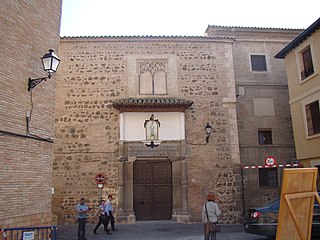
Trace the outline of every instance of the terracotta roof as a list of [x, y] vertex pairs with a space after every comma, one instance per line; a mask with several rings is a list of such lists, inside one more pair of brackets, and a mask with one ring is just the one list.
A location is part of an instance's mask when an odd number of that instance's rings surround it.
[[155, 111], [153, 112], [160, 111], [183, 111], [188, 108], [193, 104], [193, 101], [189, 100], [182, 99], [176, 98], [127, 98], [123, 99], [120, 99], [113, 102], [113, 107], [120, 110], [121, 111], [149, 111], [147, 112]]
[[169, 41], [177, 41], [175, 40], [184, 41], [191, 41], [189, 40], [204, 41], [225, 40], [229, 40], [233, 41], [234, 39], [233, 37], [219, 36], [209, 36], [211, 37], [205, 36], [64, 36], [60, 38], [62, 39], [60, 40], [86, 40], [84, 39], [91, 40], [99, 40], [122, 41], [152, 41], [156, 40]]
[[284, 59], [286, 55], [301, 43], [309, 37], [317, 30], [320, 28], [320, 18], [319, 18], [311, 25], [305, 30], [300, 34], [291, 42], [278, 53], [275, 56], [275, 58], [279, 58]]
[[284, 31], [282, 30], [289, 31], [300, 31], [304, 29], [290, 28], [281, 28], [265, 27], [254, 27], [238, 26], [228, 26], [212, 25], [208, 25], [206, 32], [210, 27], [215, 28], [226, 28], [230, 29], [231, 28], [252, 30], [277, 30]]

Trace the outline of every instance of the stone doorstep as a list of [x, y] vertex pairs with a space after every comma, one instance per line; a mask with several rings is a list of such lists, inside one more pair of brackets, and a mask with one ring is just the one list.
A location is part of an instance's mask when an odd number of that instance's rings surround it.
[[191, 223], [191, 215], [172, 215], [172, 220], [173, 222], [182, 223]]

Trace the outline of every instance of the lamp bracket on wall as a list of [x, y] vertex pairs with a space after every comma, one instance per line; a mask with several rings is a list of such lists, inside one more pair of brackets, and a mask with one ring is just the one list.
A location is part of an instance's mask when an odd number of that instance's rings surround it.
[[45, 81], [52, 76], [49, 75], [48, 77], [39, 78], [33, 79], [29, 78], [28, 81], [28, 91], [30, 91], [39, 84], [43, 81]]

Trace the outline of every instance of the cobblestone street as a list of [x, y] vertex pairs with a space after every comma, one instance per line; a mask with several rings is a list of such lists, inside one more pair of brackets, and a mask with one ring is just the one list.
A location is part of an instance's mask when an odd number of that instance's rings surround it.
[[[138, 222], [135, 224], [119, 224], [116, 226], [118, 230], [111, 235], [107, 235], [103, 230], [103, 226], [99, 227], [97, 235], [93, 234], [94, 225], [88, 224], [86, 228], [87, 232], [86, 236], [88, 240], [100, 240], [104, 239], [124, 240], [192, 240], [203, 240], [203, 225], [200, 223], [186, 224], [178, 223], [174, 223], [170, 221], [152, 221], [148, 222]], [[242, 225], [222, 225], [222, 232], [217, 234], [217, 240], [231, 240], [235, 239], [240, 240], [263, 240], [268, 238], [261, 236], [253, 235], [245, 233]], [[77, 240], [77, 225], [58, 226], [58, 240]]]

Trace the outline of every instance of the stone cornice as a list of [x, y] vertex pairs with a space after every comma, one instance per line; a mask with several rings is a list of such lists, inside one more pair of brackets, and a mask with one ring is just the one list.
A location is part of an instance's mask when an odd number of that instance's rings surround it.
[[113, 102], [113, 107], [121, 111], [122, 112], [136, 112], [140, 111], [147, 112], [183, 112], [193, 104], [193, 101], [189, 100], [174, 98], [127, 98], [123, 99], [120, 99]]

